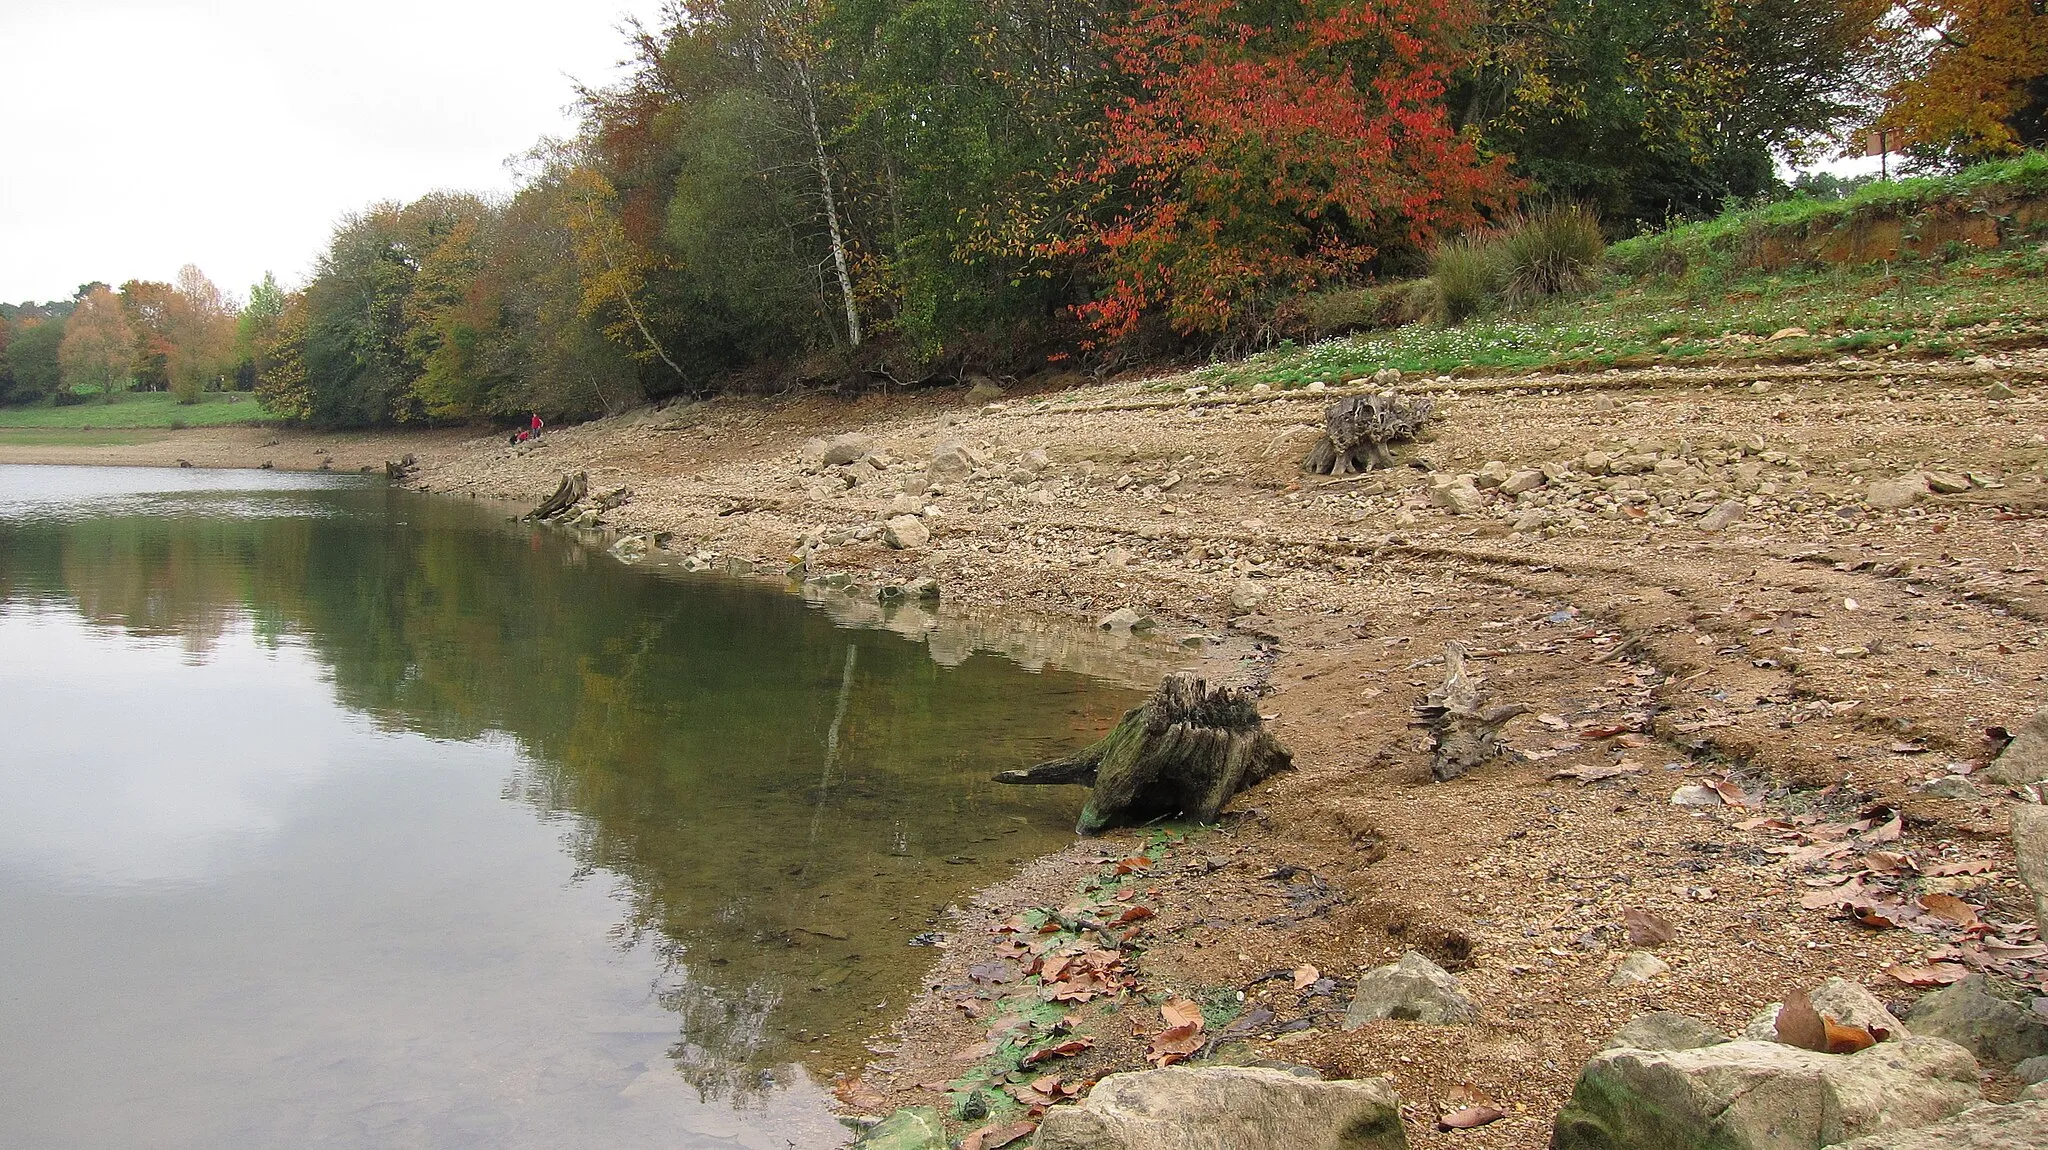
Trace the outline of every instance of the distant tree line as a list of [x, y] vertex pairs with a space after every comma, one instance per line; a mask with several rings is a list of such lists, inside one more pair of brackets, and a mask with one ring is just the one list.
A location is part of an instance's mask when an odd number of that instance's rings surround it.
[[[382, 203], [341, 221], [309, 284], [289, 294], [263, 284], [231, 321], [187, 285], [127, 285], [92, 311], [126, 321], [135, 386], [251, 383], [269, 408], [317, 426], [353, 426], [540, 412], [570, 416], [618, 409], [651, 397], [827, 381], [858, 386], [990, 372], [1022, 374], [1256, 345], [1289, 333], [1302, 293], [1414, 272], [1438, 242], [1533, 200], [1584, 203], [1618, 234], [1720, 210], [1728, 200], [1781, 193], [1778, 159], [1819, 157], [1864, 127], [1886, 126], [1931, 165], [1977, 159], [2037, 144], [2048, 103], [2048, 19], [2037, 0], [1638, 0], [680, 0], [659, 27], [632, 27], [628, 78], [582, 95], [581, 131], [528, 153], [516, 192], [498, 199], [438, 192], [409, 204]], [[47, 392], [58, 307], [8, 317], [14, 393]], [[103, 378], [85, 347], [115, 346], [111, 335], [80, 347], [80, 380]]]

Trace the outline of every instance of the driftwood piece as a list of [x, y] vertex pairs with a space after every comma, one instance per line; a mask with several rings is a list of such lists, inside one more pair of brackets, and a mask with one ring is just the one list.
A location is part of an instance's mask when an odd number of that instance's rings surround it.
[[1389, 467], [1393, 462], [1391, 445], [1412, 440], [1433, 413], [1430, 399], [1408, 400], [1391, 391], [1351, 396], [1332, 404], [1325, 412], [1325, 432], [1303, 461], [1302, 470], [1316, 474], [1345, 475]]
[[1290, 752], [1264, 728], [1254, 700], [1246, 691], [1210, 687], [1200, 678], [1170, 675], [1146, 704], [1127, 713], [1108, 737], [1075, 755], [995, 776], [1001, 783], [1093, 785], [1094, 791], [1078, 822], [1077, 832], [1089, 836], [1115, 825], [1179, 814], [1199, 822], [1214, 821], [1223, 806], [1239, 791], [1292, 765]]
[[586, 473], [578, 472], [573, 475], [564, 474], [555, 492], [537, 506], [526, 518], [544, 520], [558, 516], [573, 507], [588, 494], [588, 482]]
[[1414, 708], [1416, 726], [1426, 727], [1432, 734], [1432, 776], [1439, 781], [1451, 780], [1492, 759], [1500, 753], [1499, 728], [1509, 720], [1529, 711], [1521, 703], [1487, 707], [1482, 678], [1471, 676], [1465, 665], [1466, 652], [1460, 643], [1452, 641], [1444, 643], [1445, 680]]

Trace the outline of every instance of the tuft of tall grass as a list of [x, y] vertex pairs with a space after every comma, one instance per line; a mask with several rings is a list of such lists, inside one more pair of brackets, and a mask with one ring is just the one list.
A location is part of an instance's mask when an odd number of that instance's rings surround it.
[[1597, 216], [1584, 205], [1569, 203], [1544, 205], [1507, 220], [1496, 232], [1491, 248], [1499, 291], [1510, 306], [1522, 306], [1551, 296], [1577, 294], [1597, 285], [1607, 246]]
[[1496, 237], [1482, 233], [1459, 236], [1443, 243], [1432, 254], [1431, 277], [1436, 286], [1438, 307], [1443, 322], [1454, 324], [1489, 310], [1497, 301], [1499, 294], [1498, 264], [1493, 249]]

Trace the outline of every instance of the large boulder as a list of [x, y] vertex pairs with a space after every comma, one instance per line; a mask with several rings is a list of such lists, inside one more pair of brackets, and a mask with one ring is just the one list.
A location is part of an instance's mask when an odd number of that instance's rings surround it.
[[2012, 807], [2012, 838], [2019, 877], [2031, 890], [2035, 898], [2037, 927], [2048, 932], [2048, 805], [2020, 804]]
[[2048, 780], [2048, 706], [2037, 711], [2030, 721], [2018, 731], [1996, 759], [1982, 772], [1981, 777], [1995, 783], [2008, 786], [2017, 786]]
[[1772, 1042], [1741, 1041], [1679, 1051], [1610, 1050], [1595, 1056], [1582, 1072], [1571, 1099], [1556, 1121], [1550, 1146], [1557, 1150], [1814, 1150], [1865, 1135], [1915, 1128], [1953, 1116], [1980, 1099], [1976, 1062], [1965, 1049], [1939, 1039], [1913, 1038], [1877, 1045], [1851, 1055], [1825, 1054]]
[[1655, 1011], [1638, 1017], [1623, 1025], [1605, 1045], [1604, 1050], [1621, 1048], [1658, 1051], [1691, 1050], [1730, 1042], [1728, 1036], [1704, 1021], [1677, 1012]]
[[1866, 489], [1864, 500], [1867, 505], [1876, 509], [1901, 509], [1910, 506], [1929, 493], [1929, 487], [1924, 474], [1916, 473], [1873, 483]]
[[1917, 1034], [1937, 1036], [1965, 1047], [1978, 1058], [2007, 1065], [2016, 1064], [2028, 1058], [2048, 1054], [2048, 1018], [2028, 1008], [2023, 991], [1977, 973], [1922, 998], [1909, 1012], [1907, 1020]]
[[1840, 1144], [1835, 1150], [2037, 1150], [2048, 1145], [2048, 1101], [2023, 1101], [2008, 1105], [1987, 1105], [1975, 1107], [1948, 1119], [1912, 1130], [1868, 1136]]
[[1396, 963], [1373, 969], [1360, 977], [1355, 996], [1345, 1015], [1345, 1029], [1356, 1030], [1374, 1020], [1393, 1019], [1439, 1025], [1468, 1023], [1477, 1017], [1478, 1006], [1460, 990], [1458, 979], [1415, 951], [1409, 951]]
[[1248, 1067], [1175, 1068], [1114, 1075], [1102, 1079], [1082, 1104], [1048, 1111], [1038, 1131], [1037, 1150], [1392, 1150], [1406, 1147], [1398, 1096], [1389, 1079], [1322, 1081], [1272, 1069]]

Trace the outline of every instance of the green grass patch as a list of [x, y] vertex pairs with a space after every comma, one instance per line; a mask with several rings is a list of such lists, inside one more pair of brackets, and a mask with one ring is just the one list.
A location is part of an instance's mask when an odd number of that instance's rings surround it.
[[83, 404], [55, 406], [44, 403], [15, 407], [0, 407], [0, 428], [30, 428], [88, 430], [117, 429], [162, 429], [276, 423], [280, 418], [266, 411], [250, 393], [207, 393], [195, 404], [181, 404], [169, 393], [119, 393], [111, 404], [96, 397]]
[[34, 447], [105, 446], [125, 446], [149, 442], [160, 437], [148, 431], [139, 429], [117, 430], [88, 430], [64, 428], [24, 428], [0, 426], [0, 446]]

